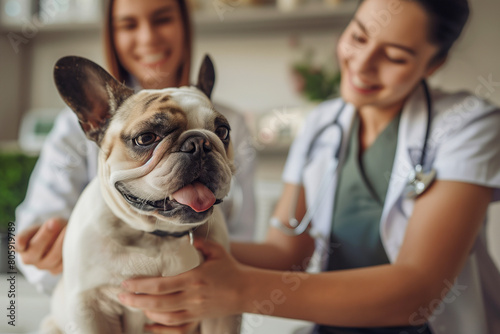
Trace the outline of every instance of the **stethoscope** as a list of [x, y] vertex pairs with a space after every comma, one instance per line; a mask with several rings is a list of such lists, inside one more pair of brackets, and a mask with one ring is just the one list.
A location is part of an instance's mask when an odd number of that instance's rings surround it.
[[[304, 216], [300, 222], [295, 217], [295, 207], [291, 208], [289, 216], [289, 227], [284, 224], [276, 217], [272, 217], [270, 221], [271, 226], [275, 227], [287, 234], [291, 236], [298, 236], [307, 231], [314, 215], [322, 204], [321, 200], [330, 186], [339, 168], [340, 155], [343, 142], [344, 131], [338, 120], [347, 105], [344, 101], [343, 104], [332, 122], [321, 128], [313, 137], [309, 146], [306, 157], [309, 162], [311, 153], [319, 137], [329, 128], [333, 126], [337, 128], [339, 133], [340, 139], [337, 147], [326, 171], [322, 177], [318, 193], [317, 200], [308, 207]], [[404, 190], [405, 198], [414, 199], [424, 193], [436, 178], [436, 170], [431, 168], [430, 172], [424, 172], [423, 168], [426, 157], [426, 151], [430, 133], [432, 113], [432, 102], [428, 86], [425, 80], [422, 81], [427, 104], [427, 120], [426, 129], [422, 151], [419, 162], [409, 174], [407, 183]], [[293, 200], [298, 204], [299, 193], [298, 189]], [[314, 238], [315, 232], [308, 231]]]

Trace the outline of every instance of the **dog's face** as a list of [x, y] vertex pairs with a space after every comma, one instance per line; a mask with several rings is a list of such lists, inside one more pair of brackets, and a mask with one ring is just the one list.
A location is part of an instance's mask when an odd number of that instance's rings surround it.
[[66, 56], [57, 62], [54, 73], [56, 84], [62, 97], [77, 115], [88, 138], [97, 142], [101, 149], [99, 173], [105, 198], [115, 214], [136, 228], [148, 231], [158, 230], [171, 230], [175, 226], [185, 228], [204, 223], [210, 216], [215, 205], [221, 202], [228, 192], [233, 171], [229, 124], [224, 116], [216, 111], [209, 99], [214, 81], [213, 65], [208, 57], [204, 61], [199, 77], [198, 88], [192, 87], [171, 88], [160, 90], [143, 90], [136, 94], [126, 87], [120, 84], [99, 66], [83, 58]]

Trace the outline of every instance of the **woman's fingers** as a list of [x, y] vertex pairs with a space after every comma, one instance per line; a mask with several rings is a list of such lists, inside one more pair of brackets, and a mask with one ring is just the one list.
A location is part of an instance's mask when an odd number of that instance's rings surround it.
[[179, 325], [207, 317], [215, 317], [238, 313], [241, 302], [239, 300], [243, 288], [241, 283], [244, 272], [241, 267], [222, 246], [211, 241], [197, 239], [194, 246], [205, 255], [205, 260], [200, 266], [179, 275], [170, 277], [155, 277], [131, 279], [123, 282], [122, 287], [128, 292], [119, 294], [120, 301], [126, 305], [141, 309], [154, 321], [165, 325], [174, 326]]
[[213, 258], [218, 258], [224, 255], [225, 254], [225, 250], [222, 245], [219, 244], [213, 241], [200, 238], [195, 238], [193, 244], [204, 256], [206, 260]]
[[[196, 285], [196, 279], [200, 266], [189, 271], [176, 276], [164, 277], [155, 277], [130, 279], [122, 282], [122, 288], [129, 292], [153, 295], [160, 295], [171, 294], [182, 291], [189, 285]], [[205, 255], [205, 261], [226, 256], [226, 251], [222, 246], [212, 241], [197, 238], [194, 241], [194, 246]]]
[[29, 227], [18, 234], [16, 240], [16, 250], [19, 254], [20, 253], [24, 252], [27, 248], [29, 244], [29, 242], [38, 231], [41, 227], [41, 225], [35, 225]]
[[[170, 295], [157, 296], [145, 295], [139, 295], [128, 293], [123, 293], [118, 296], [121, 302], [126, 305], [144, 310], [145, 315], [151, 320], [159, 324], [170, 326], [181, 326], [175, 330], [183, 328], [185, 324], [194, 320], [191, 314], [185, 310], [190, 308], [183, 302], [187, 299], [182, 293]], [[169, 329], [172, 331], [175, 329]], [[167, 331], [166, 333], [171, 333]]]
[[[66, 225], [66, 220], [54, 218], [47, 221], [42, 225], [27, 229], [26, 231], [20, 234], [19, 241], [19, 248], [18, 250], [23, 261], [27, 264], [31, 264], [43, 269], [48, 269], [45, 267], [39, 267], [43, 258], [48, 254], [64, 228]], [[62, 248], [62, 243], [60, 243], [60, 244]]]
[[[139, 278], [126, 280], [122, 283], [122, 287], [127, 291], [137, 293], [141, 293], [155, 295], [171, 294], [183, 290], [189, 282], [189, 277], [193, 275], [196, 271], [196, 268], [192, 270], [176, 276], [164, 277]], [[201, 252], [202, 252], [206, 260], [208, 260], [224, 256], [225, 252], [224, 248], [220, 245], [211, 241], [198, 238], [194, 240], [194, 246]]]
[[157, 312], [177, 312], [186, 309], [185, 300], [186, 300], [185, 295], [182, 293], [164, 295], [159, 296], [157, 295], [137, 294], [129, 293], [122, 293], [118, 295], [121, 302], [125, 305], [140, 309], [152, 311]]
[[59, 218], [53, 218], [48, 220], [42, 225], [40, 229], [33, 237], [30, 241], [28, 250], [32, 249], [39, 253], [43, 256], [45, 256], [60, 234], [67, 224], [67, 221]]
[[130, 279], [122, 282], [122, 288], [129, 292], [136, 293], [140, 293], [152, 295], [159, 295], [170, 294], [175, 293], [182, 290], [185, 285], [184, 275], [182, 274], [177, 276], [165, 277], [154, 277], [142, 278]]
[[40, 268], [44, 268], [48, 270], [53, 274], [58, 274], [62, 272], [62, 248], [65, 235], [66, 231], [66, 226], [64, 226], [62, 230], [59, 234], [56, 240], [46, 254], [41, 260], [38, 265]]
[[62, 259], [61, 260], [56, 266], [49, 270], [50, 273], [54, 275], [57, 275], [62, 273], [63, 266]]

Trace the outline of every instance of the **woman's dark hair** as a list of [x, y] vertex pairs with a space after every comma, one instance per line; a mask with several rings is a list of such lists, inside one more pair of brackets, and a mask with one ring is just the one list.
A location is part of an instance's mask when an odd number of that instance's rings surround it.
[[429, 41], [435, 45], [439, 46], [439, 50], [432, 61], [441, 61], [447, 56], [451, 48], [460, 35], [468, 19], [470, 11], [468, 1], [466, 0], [405, 0], [408, 1], [413, 1], [420, 4], [426, 11], [429, 15], [430, 22], [429, 33]]
[[[421, 5], [427, 13], [429, 17], [429, 41], [440, 48], [432, 61], [438, 62], [446, 58], [451, 48], [460, 35], [468, 19], [470, 13], [469, 8], [468, 0], [391, 0], [394, 1], [409, 1], [417, 3]], [[366, 0], [360, 0], [361, 3]]]

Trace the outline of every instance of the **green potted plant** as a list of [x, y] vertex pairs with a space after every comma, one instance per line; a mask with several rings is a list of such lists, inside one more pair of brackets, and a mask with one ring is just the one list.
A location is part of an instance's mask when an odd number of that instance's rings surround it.
[[8, 232], [12, 230], [15, 217], [15, 209], [23, 200], [25, 196], [30, 175], [35, 165], [37, 158], [18, 153], [9, 153], [0, 151], [0, 240], [0, 272], [4, 272], [8, 271], [7, 263], [8, 255]]
[[292, 73], [295, 84], [295, 89], [303, 96], [311, 102], [320, 102], [338, 96], [340, 83], [340, 72], [335, 71], [326, 65], [317, 65], [313, 63], [314, 54], [314, 50], [310, 49], [306, 51], [302, 60], [298, 61], [292, 65]]

